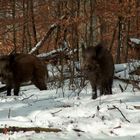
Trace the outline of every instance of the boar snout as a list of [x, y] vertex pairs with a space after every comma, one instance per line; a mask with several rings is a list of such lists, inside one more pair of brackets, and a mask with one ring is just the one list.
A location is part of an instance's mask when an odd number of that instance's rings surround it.
[[83, 70], [87, 72], [94, 72], [99, 71], [99, 64], [95, 63], [93, 64], [89, 63], [91, 64], [88, 63], [85, 63], [83, 67]]

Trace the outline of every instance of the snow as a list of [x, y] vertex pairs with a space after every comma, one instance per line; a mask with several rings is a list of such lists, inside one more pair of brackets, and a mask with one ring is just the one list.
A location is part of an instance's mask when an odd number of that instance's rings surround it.
[[56, 27], [58, 25], [56, 24], [52, 24], [51, 27], [52, 28]]
[[136, 44], [140, 44], [140, 39], [134, 38], [130, 38], [130, 41]]
[[140, 65], [140, 61], [136, 60], [133, 60], [129, 63], [119, 64], [115, 64], [115, 76], [123, 79], [127, 79], [140, 81], [140, 76], [136, 75], [130, 75], [130, 73], [137, 69]]
[[[132, 91], [132, 87], [130, 84], [127, 89], [122, 93], [119, 87], [119, 83], [123, 88], [127, 85], [119, 81], [114, 81], [113, 90], [113, 95], [108, 95], [99, 97], [95, 100], [91, 100], [91, 88], [89, 84], [82, 90], [78, 98], [75, 91], [71, 90], [70, 91], [66, 85], [64, 88], [65, 97], [63, 97], [63, 93], [62, 89], [51, 89], [44, 91], [40, 91], [35, 87], [33, 85], [21, 87], [20, 93], [19, 97], [12, 96], [8, 97], [3, 93], [1, 93], [0, 98], [0, 127], [8, 126], [31, 127], [59, 128], [63, 132], [53, 133], [55, 132], [47, 133], [43, 132], [37, 133], [33, 132], [19, 132], [4, 134], [0, 134], [0, 139], [3, 140], [41, 140], [71, 140], [75, 139], [80, 140], [91, 140], [95, 139], [110, 140], [129, 140], [133, 139], [138, 140], [140, 139], [140, 101], [140, 91], [136, 90], [135, 92]], [[131, 123], [127, 122], [118, 110], [113, 108], [114, 106], [118, 107], [130, 122]], [[9, 110], [10, 108], [10, 116], [8, 119]], [[75, 130], [80, 130], [80, 132], [74, 131]], [[99, 111], [97, 108], [99, 105]]]
[[33, 47], [29, 53], [30, 54], [31, 54], [35, 51], [36, 51], [39, 46], [40, 48], [40, 46], [42, 42], [42, 40], [38, 42], [35, 47]]
[[120, 71], [125, 71], [127, 68], [127, 63], [122, 63], [124, 64], [115, 64], [115, 73], [122, 72]]
[[68, 46], [66, 41], [64, 41], [62, 47], [59, 48], [51, 51], [47, 53], [42, 53], [36, 56], [40, 58], [46, 57], [44, 58], [51, 56], [52, 56], [56, 54], [57, 56], [57, 53], [62, 52], [67, 50]]

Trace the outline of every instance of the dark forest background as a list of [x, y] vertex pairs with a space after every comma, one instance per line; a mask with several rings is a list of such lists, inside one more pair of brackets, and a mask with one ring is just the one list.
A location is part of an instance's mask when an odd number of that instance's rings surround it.
[[77, 49], [76, 54], [78, 60], [81, 46], [82, 42], [87, 46], [95, 45], [101, 41], [111, 50], [114, 57], [114, 61], [117, 63], [126, 62], [130, 57], [135, 56], [129, 48], [130, 44], [129, 42], [131, 37], [136, 38], [140, 38], [140, 0], [0, 0], [0, 54], [6, 54], [11, 52], [11, 51], [28, 53], [44, 36], [54, 24], [59, 25], [51, 34], [43, 45], [38, 51], [37, 53], [46, 53], [52, 50], [59, 48], [64, 41], [67, 42], [68, 46], [73, 49]]

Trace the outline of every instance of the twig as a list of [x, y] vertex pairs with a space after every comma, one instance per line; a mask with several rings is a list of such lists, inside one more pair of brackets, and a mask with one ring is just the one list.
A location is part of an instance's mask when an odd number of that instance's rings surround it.
[[30, 97], [35, 96], [33, 94], [28, 97], [22, 99], [21, 101], [23, 101], [30, 98]]
[[130, 123], [130, 122], [125, 116], [119, 108], [114, 105], [113, 106], [114, 108], [118, 110], [126, 121]]
[[124, 79], [114, 76], [114, 80], [115, 79], [119, 80], [128, 84], [132, 84], [133, 86], [139, 90], [140, 90], [140, 88], [138, 84], [140, 83], [140, 80], [136, 80]]
[[122, 86], [121, 85], [120, 83], [119, 86], [121, 90], [121, 92], [124, 92], [124, 90]]
[[79, 132], [85, 132], [85, 131], [78, 129], [74, 128], [76, 129], [73, 129], [74, 131]]
[[8, 118], [10, 118], [11, 114], [11, 109], [9, 108], [8, 114]]
[[72, 93], [76, 93], [78, 96], [79, 98], [79, 95], [83, 89], [87, 86], [88, 82], [86, 82], [85, 85], [84, 84], [82, 88], [81, 88], [76, 92], [77, 89], [73, 90], [72, 91], [70, 95], [68, 95], [68, 99], [72, 94]]
[[57, 111], [50, 114], [55, 115], [57, 113], [58, 113], [63, 110], [61, 109]]
[[[43, 132], [61, 132], [61, 129], [55, 128], [48, 128], [34, 127], [28, 127], [30, 128], [24, 127], [15, 127], [14, 126], [7, 128], [7, 131], [10, 132], [10, 131], [13, 132], [17, 132], [21, 131], [25, 132], [30, 131], [35, 131], [36, 133]], [[0, 128], [0, 133], [3, 133], [3, 130], [6, 128]]]

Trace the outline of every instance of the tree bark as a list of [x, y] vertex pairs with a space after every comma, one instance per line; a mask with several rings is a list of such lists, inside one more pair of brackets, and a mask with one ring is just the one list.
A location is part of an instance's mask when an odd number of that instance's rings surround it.
[[26, 25], [25, 27], [26, 21], [25, 15], [26, 17], [25, 10], [25, 0], [23, 0], [23, 4], [22, 2], [23, 6], [22, 9], [23, 7], [23, 26], [22, 31], [23, 29], [22, 34], [22, 52], [24, 52], [24, 50], [26, 42], [26, 37], [25, 33]]
[[12, 2], [12, 11], [13, 25], [13, 38], [14, 50], [16, 53], [17, 49], [16, 51], [17, 47], [17, 43], [16, 45], [17, 42], [16, 37], [16, 24], [15, 20], [16, 16], [16, 10], [15, 12], [16, 9], [15, 4], [16, 6], [16, 1], [14, 0]]
[[34, 5], [33, 0], [30, 0], [30, 7], [31, 15], [32, 27], [34, 40], [34, 45], [37, 44], [38, 40], [37, 42], [36, 28], [35, 22], [34, 11]]
[[113, 44], [115, 40], [116, 33], [117, 31], [118, 23], [118, 21], [116, 25], [115, 25], [112, 37], [109, 49], [111, 52], [113, 45]]
[[30, 11], [30, 1], [27, 1], [26, 14], [26, 21], [27, 19], [26, 28], [27, 38], [27, 42], [26, 51], [29, 52], [27, 51], [31, 50], [32, 46], [31, 39], [30, 28], [30, 24], [29, 26], [30, 20], [29, 21], [30, 17], [30, 13], [29, 15]]
[[120, 15], [118, 18], [118, 45], [117, 50], [116, 54], [117, 52], [116, 57], [116, 64], [119, 64], [121, 61], [121, 55], [122, 41], [122, 18]]

